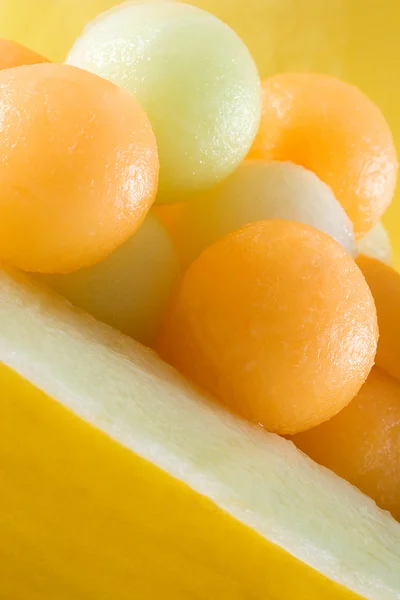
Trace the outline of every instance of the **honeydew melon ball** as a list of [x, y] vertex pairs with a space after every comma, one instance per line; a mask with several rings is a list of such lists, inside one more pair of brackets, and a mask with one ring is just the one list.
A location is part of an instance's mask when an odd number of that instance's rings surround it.
[[387, 231], [381, 221], [379, 222], [358, 242], [358, 249], [359, 253], [376, 259], [390, 266], [393, 264], [393, 258], [391, 242]]
[[149, 213], [138, 231], [126, 242], [101, 262], [89, 268], [82, 269], [66, 275], [38, 275], [36, 278], [65, 297], [73, 304], [85, 310], [100, 320], [147, 345], [151, 344], [160, 323], [165, 306], [180, 270], [177, 252], [164, 226], [155, 215]]
[[67, 63], [100, 75], [131, 92], [141, 104], [147, 113], [156, 135], [161, 165], [158, 202], [174, 201], [183, 195], [212, 187], [230, 174], [246, 155], [256, 134], [260, 118], [260, 84], [257, 69], [248, 49], [232, 29], [210, 13], [189, 5], [176, 2], [152, 1], [146, 2], [130, 2], [105, 13], [89, 24], [68, 55]]
[[353, 257], [356, 253], [356, 246], [352, 224], [330, 188], [312, 172], [290, 162], [251, 160], [242, 163], [234, 173], [216, 188], [198, 195], [189, 202], [168, 206], [162, 206], [157, 209], [159, 215], [165, 223], [175, 242], [184, 264], [188, 265], [207, 247], [226, 234], [254, 221], [278, 219], [300, 222], [313, 227], [331, 236]]

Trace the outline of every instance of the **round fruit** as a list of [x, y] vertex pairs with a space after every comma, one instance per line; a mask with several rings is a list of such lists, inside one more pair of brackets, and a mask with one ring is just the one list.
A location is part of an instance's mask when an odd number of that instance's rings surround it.
[[38, 276], [41, 281], [67, 298], [74, 304], [82, 308], [100, 320], [147, 345], [151, 343], [159, 326], [164, 309], [179, 272], [179, 263], [176, 251], [164, 227], [155, 215], [150, 212], [139, 230], [127, 241], [103, 261], [91, 267], [68, 274], [44, 275]]
[[24, 65], [28, 65], [49, 62], [47, 59], [28, 48], [14, 41], [4, 39], [0, 39], [0, 70], [11, 68]]
[[378, 333], [374, 303], [366, 282], [355, 262], [332, 238], [308, 226], [281, 220], [259, 221], [232, 233], [207, 248], [191, 265], [185, 274], [162, 327], [156, 347], [164, 358], [231, 408], [271, 431], [283, 434], [306, 430], [330, 418], [350, 402], [365, 380], [373, 364]]
[[157, 184], [158, 162], [155, 138], [145, 113], [132, 96], [102, 78], [70, 66], [55, 64], [41, 64], [0, 71], [0, 111], [2, 125], [0, 135], [0, 260], [27, 271], [48, 272], [69, 272], [102, 260], [136, 231], [154, 200]]
[[211, 187], [229, 175], [247, 154], [256, 133], [260, 116], [260, 85], [257, 70], [249, 51], [237, 35], [226, 25], [211, 14], [189, 5], [178, 2], [151, 1], [128, 3], [106, 13], [89, 25], [72, 49], [67, 59], [68, 63], [103, 76], [133, 93], [146, 111], [156, 134], [160, 158], [160, 201], [175, 201], [182, 195]]
[[356, 261], [363, 274], [372, 293], [376, 307], [378, 319], [379, 331], [380, 335], [376, 358], [376, 364], [394, 377], [400, 380], [400, 319], [399, 311], [400, 303], [400, 274], [392, 268], [377, 260], [366, 256], [360, 255]]
[[159, 207], [161, 218], [165, 221], [177, 245], [184, 264], [188, 265], [208, 246], [226, 234], [254, 221], [280, 218], [310, 225], [326, 233], [336, 239], [353, 257], [356, 252], [355, 242], [352, 224], [330, 189], [314, 173], [290, 162], [269, 162], [261, 160], [244, 161], [231, 176], [218, 186], [197, 196], [189, 202]]
[[329, 468], [373, 498], [381, 508], [391, 511], [394, 517], [400, 520], [400, 383], [379, 369], [374, 368], [356, 398], [339, 414], [327, 422], [311, 430], [295, 436], [293, 440], [298, 447], [317, 462]]
[[260, 128], [248, 157], [293, 161], [313, 171], [331, 188], [353, 223], [356, 236], [361, 237], [375, 225], [391, 201], [394, 193], [397, 173], [397, 159], [391, 132], [382, 114], [372, 101], [355, 87], [328, 75], [298, 73], [277, 75], [263, 82], [263, 111]]
[[380, 220], [358, 243], [358, 253], [375, 258], [388, 265], [392, 265], [393, 260], [391, 242], [387, 231]]

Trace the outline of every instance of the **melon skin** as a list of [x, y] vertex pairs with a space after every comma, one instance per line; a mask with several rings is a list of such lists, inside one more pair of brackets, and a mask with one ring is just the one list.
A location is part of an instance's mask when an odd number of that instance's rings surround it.
[[78, 310], [18, 272], [0, 271], [0, 346], [2, 403], [0, 426], [0, 597], [16, 600], [68, 600], [72, 598], [167, 599], [233, 600], [254, 599], [398, 600], [400, 592], [400, 524], [353, 487], [306, 457], [290, 442], [251, 426], [224, 411], [146, 348]]

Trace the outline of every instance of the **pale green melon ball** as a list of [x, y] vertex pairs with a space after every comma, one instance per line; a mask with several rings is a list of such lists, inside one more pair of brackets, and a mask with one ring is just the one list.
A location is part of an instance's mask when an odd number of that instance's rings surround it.
[[260, 160], [244, 161], [229, 178], [213, 189], [198, 195], [189, 202], [159, 207], [158, 213], [166, 224], [180, 252], [183, 263], [187, 265], [200, 254], [202, 250], [226, 234], [254, 221], [273, 219], [282, 219], [300, 222], [310, 225], [328, 234], [344, 247], [354, 257], [356, 253], [355, 242], [352, 224], [343, 209], [334, 196], [330, 188], [312, 172], [290, 162], [271, 162]]
[[151, 344], [160, 322], [167, 301], [180, 270], [177, 252], [164, 226], [155, 215], [149, 212], [139, 231], [103, 261], [93, 266], [65, 275], [38, 275], [36, 278], [67, 298], [73, 304], [85, 310], [101, 321], [146, 344]]
[[156, 134], [161, 166], [158, 202], [174, 201], [182, 195], [211, 187], [229, 175], [247, 154], [258, 128], [261, 107], [259, 78], [255, 64], [247, 48], [234, 31], [216, 17], [193, 6], [176, 2], [153, 2], [130, 2], [105, 13], [89, 24], [70, 52], [66, 62], [102, 76], [133, 93], [146, 111]]
[[389, 235], [382, 223], [383, 222], [378, 222], [358, 243], [358, 252], [376, 259], [391, 266], [393, 263], [392, 249]]

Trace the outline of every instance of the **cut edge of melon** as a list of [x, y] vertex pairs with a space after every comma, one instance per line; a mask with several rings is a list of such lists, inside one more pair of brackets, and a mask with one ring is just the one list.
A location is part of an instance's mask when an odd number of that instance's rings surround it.
[[248, 424], [225, 411], [166, 364], [152, 351], [92, 318], [18, 272], [2, 269], [0, 273], [0, 360], [79, 417], [124, 446], [207, 498], [234, 518], [329, 579], [370, 600], [392, 600], [400, 598], [400, 524], [355, 488], [301, 453], [292, 443]]

